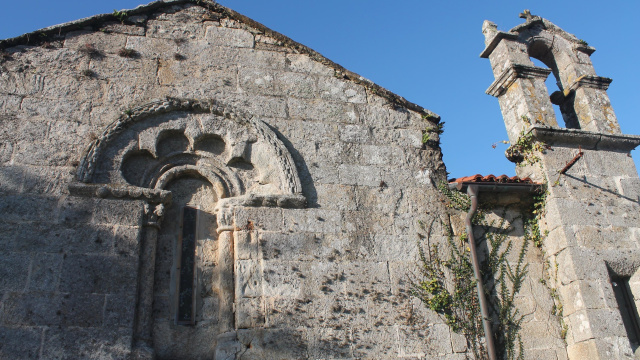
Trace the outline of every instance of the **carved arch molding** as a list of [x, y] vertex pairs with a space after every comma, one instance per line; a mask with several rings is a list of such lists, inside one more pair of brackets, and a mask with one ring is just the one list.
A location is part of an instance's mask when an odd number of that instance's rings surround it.
[[[145, 218], [142, 231], [138, 291], [134, 330], [134, 350], [136, 358], [154, 358], [152, 309], [154, 298], [154, 279], [158, 238], [165, 209], [172, 201], [172, 192], [167, 190], [171, 182], [183, 178], [198, 178], [209, 185], [215, 198], [215, 208], [209, 210], [215, 217], [217, 224], [216, 232], [221, 246], [233, 248], [234, 233], [236, 226], [233, 216], [235, 207], [258, 206], [301, 208], [307, 204], [293, 158], [284, 144], [266, 123], [250, 114], [240, 112], [215, 101], [167, 98], [150, 102], [124, 112], [93, 141], [85, 152], [77, 170], [77, 181], [70, 185], [71, 195], [145, 201]], [[234, 330], [233, 309], [233, 289], [229, 289], [231, 298], [220, 300], [221, 321], [227, 321], [218, 344], [218, 350]], [[233, 263], [226, 262], [226, 273], [233, 275]], [[233, 278], [219, 280], [233, 285]]]

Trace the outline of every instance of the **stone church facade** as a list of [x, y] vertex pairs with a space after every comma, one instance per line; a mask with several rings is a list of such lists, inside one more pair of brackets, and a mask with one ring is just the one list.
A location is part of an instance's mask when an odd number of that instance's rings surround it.
[[[205, 1], [167, 0], [108, 15], [101, 15], [0, 42], [0, 358], [18, 359], [464, 359], [470, 354], [466, 340], [410, 293], [426, 223], [431, 224], [428, 241], [445, 243], [448, 232], [463, 233], [465, 213], [452, 212], [437, 186], [447, 182], [437, 131], [440, 117], [327, 60], [319, 54], [227, 8]], [[525, 359], [632, 358], [637, 343], [612, 283], [628, 287], [633, 303], [640, 290], [637, 277], [640, 180], [628, 152], [640, 143], [640, 137], [622, 135], [605, 93], [610, 80], [596, 76], [588, 57], [594, 50], [547, 21], [529, 14], [524, 25], [502, 33], [491, 23], [485, 22], [486, 51], [496, 78], [487, 93], [498, 97], [513, 145], [525, 132], [548, 145], [535, 163], [518, 167], [518, 179], [531, 178], [548, 192], [540, 225], [545, 241], [525, 254], [529, 273], [514, 303], [524, 316], [521, 332]], [[479, 189], [479, 200], [493, 203], [489, 218], [507, 217], [512, 243], [524, 246], [523, 203], [530, 203], [533, 194], [492, 177], [454, 181], [450, 188]], [[544, 81], [552, 71], [564, 89], [550, 98], [561, 107], [566, 126], [558, 126]], [[534, 67], [529, 57], [538, 58], [552, 70]], [[562, 175], [556, 172], [576, 159]], [[509, 156], [527, 157], [514, 149]]]

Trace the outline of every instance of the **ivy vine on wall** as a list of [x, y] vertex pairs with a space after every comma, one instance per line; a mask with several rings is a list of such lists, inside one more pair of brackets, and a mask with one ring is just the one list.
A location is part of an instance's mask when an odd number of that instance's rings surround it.
[[[539, 245], [542, 240], [539, 230], [538, 221], [544, 197], [537, 196], [531, 208], [523, 211], [524, 215], [507, 222], [506, 217], [507, 208], [504, 208], [497, 220], [488, 220], [486, 214], [490, 209], [486, 204], [477, 211], [472, 221], [477, 230], [476, 245], [481, 249], [485, 249], [481, 265], [481, 269], [490, 311], [492, 315], [493, 332], [498, 354], [501, 359], [524, 359], [524, 350], [520, 331], [524, 316], [515, 306], [515, 299], [521, 288], [527, 274], [526, 254], [530, 244]], [[428, 308], [438, 313], [454, 332], [461, 334], [465, 337], [468, 349], [475, 359], [487, 359], [481, 316], [476, 284], [469, 254], [468, 237], [466, 233], [454, 234], [452, 229], [446, 226], [446, 242], [440, 244], [430, 240], [435, 219], [429, 224], [422, 224], [426, 236], [420, 241], [418, 269], [411, 283], [411, 294], [419, 299]], [[443, 184], [439, 188], [447, 199], [446, 203], [449, 208], [467, 213], [470, 207], [470, 199], [466, 194], [450, 190]], [[525, 232], [521, 242], [516, 243], [514, 237], [508, 237], [514, 230], [511, 224], [521, 218]]]

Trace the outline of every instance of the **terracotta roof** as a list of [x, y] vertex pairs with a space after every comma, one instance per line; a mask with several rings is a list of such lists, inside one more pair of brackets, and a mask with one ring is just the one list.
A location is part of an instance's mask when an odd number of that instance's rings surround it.
[[495, 176], [491, 174], [484, 176], [477, 174], [476, 175], [458, 178], [453, 180], [450, 180], [449, 183], [461, 183], [465, 182], [467, 183], [471, 182], [476, 183], [509, 183], [532, 184], [537, 184], [529, 178], [520, 178], [516, 176], [510, 177], [506, 175]]

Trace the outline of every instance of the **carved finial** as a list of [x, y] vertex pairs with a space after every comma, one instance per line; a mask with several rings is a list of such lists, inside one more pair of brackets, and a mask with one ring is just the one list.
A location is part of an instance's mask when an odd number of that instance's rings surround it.
[[529, 9], [525, 9], [524, 12], [519, 14], [519, 17], [525, 19], [526, 19], [527, 22], [531, 21], [533, 19], [534, 15], [532, 15]]
[[488, 45], [492, 40], [498, 32], [496, 24], [488, 20], [483, 21], [482, 30], [483, 35], [484, 33], [485, 39], [485, 45]]

